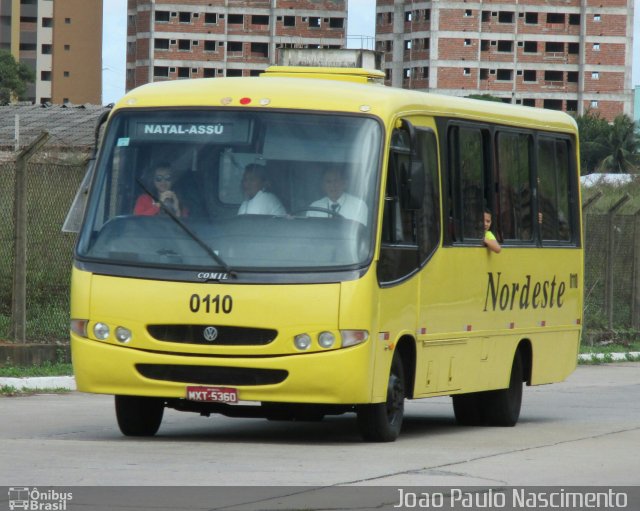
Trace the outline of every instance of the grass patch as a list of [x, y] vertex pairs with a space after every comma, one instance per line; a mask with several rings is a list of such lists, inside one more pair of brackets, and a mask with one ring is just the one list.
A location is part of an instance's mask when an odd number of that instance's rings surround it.
[[0, 377], [14, 377], [18, 378], [29, 377], [66, 376], [70, 376], [73, 374], [72, 363], [54, 363], [46, 362], [41, 365], [24, 367], [20, 366], [8, 366], [0, 367]]

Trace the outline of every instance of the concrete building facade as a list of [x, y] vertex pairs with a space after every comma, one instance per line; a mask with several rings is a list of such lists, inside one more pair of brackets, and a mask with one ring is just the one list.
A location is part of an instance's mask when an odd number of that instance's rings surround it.
[[388, 85], [432, 91], [455, 95], [486, 94], [502, 98], [506, 102], [573, 112], [581, 115], [588, 110], [596, 111], [609, 120], [622, 113], [631, 115], [633, 108], [631, 77], [633, 25], [633, 0], [532, 0], [442, 1], [376, 0], [376, 49], [386, 53], [384, 68]]
[[126, 89], [129, 90], [149, 82], [186, 78], [257, 75], [267, 67], [276, 62], [278, 48], [341, 48], [345, 46], [347, 22], [346, 0], [191, 0], [128, 0], [127, 63]]
[[50, 103], [101, 104], [102, 48], [102, 0], [0, 0], [0, 48], [11, 52], [15, 59], [34, 69], [36, 80], [27, 90], [27, 99], [34, 103]]

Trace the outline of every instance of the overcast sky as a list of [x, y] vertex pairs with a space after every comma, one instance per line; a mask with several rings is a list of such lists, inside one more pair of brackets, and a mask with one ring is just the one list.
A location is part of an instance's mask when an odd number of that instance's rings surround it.
[[[103, 37], [103, 103], [107, 104], [115, 101], [124, 94], [125, 86], [126, 51], [126, 10], [127, 0], [104, 0], [103, 5], [104, 22]], [[374, 37], [375, 31], [375, 0], [348, 0], [348, 35], [351, 44], [354, 44], [353, 36], [363, 36]], [[640, 0], [635, 0], [634, 33], [634, 50], [632, 83], [636, 86], [640, 86]], [[370, 49], [374, 48], [364, 45]]]

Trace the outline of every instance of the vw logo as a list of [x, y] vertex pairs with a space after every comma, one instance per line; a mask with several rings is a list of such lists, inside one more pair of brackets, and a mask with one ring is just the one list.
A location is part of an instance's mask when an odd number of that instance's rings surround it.
[[205, 328], [203, 332], [203, 336], [206, 341], [213, 342], [218, 336], [218, 331], [216, 327], [212, 326], [209, 326]]

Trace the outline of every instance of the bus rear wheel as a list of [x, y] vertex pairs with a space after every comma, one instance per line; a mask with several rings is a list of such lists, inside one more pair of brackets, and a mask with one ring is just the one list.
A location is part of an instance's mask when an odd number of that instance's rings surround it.
[[458, 424], [466, 426], [502, 426], [509, 427], [514, 426], [518, 422], [521, 407], [523, 388], [523, 365], [520, 352], [516, 352], [512, 366], [509, 387], [498, 390], [457, 395], [453, 396], [454, 413]]
[[358, 406], [357, 411], [358, 426], [363, 439], [370, 442], [388, 442], [393, 441], [399, 436], [403, 420], [405, 391], [404, 369], [399, 353], [397, 352], [393, 356], [387, 390], [387, 397], [386, 402]]
[[156, 434], [160, 426], [163, 417], [164, 409], [164, 400], [159, 398], [135, 396], [125, 396], [117, 395], [115, 398], [115, 405], [117, 421], [121, 432], [127, 436], [152, 436]]

